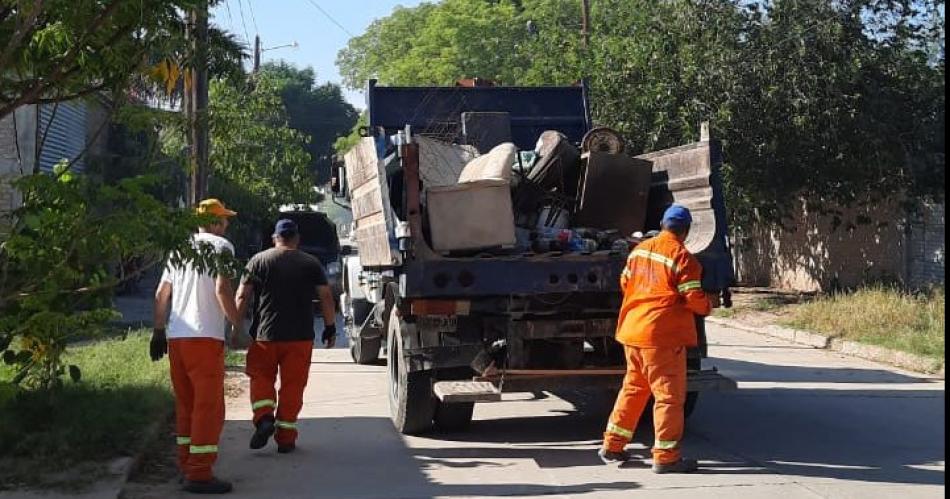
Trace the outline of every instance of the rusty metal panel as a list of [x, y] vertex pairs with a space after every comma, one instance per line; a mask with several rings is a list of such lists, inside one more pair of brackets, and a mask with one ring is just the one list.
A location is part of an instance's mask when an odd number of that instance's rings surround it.
[[625, 155], [619, 155], [596, 152], [591, 152], [584, 155], [587, 162], [582, 179], [579, 208], [573, 220], [575, 226], [602, 229], [616, 229], [624, 236], [644, 229], [650, 185], [651, 164], [647, 161], [635, 159]]
[[722, 157], [720, 144], [713, 140], [704, 140], [696, 143], [643, 155], [637, 157], [653, 164], [653, 174], [646, 225], [648, 229], [658, 228], [663, 211], [670, 203], [677, 202], [687, 207], [692, 211], [693, 224], [686, 242], [687, 249], [696, 255], [703, 267], [703, 288], [709, 291], [721, 290], [731, 286], [734, 276], [733, 262], [728, 245], [725, 201], [722, 182], [718, 170]]
[[383, 267], [399, 265], [401, 260], [394, 238], [389, 236], [394, 233], [395, 222], [389, 199], [385, 173], [382, 162], [377, 157], [375, 143], [372, 138], [365, 138], [345, 155], [345, 162], [349, 180], [349, 192], [356, 226], [355, 239], [359, 247], [361, 264], [364, 267]]
[[650, 197], [649, 225], [658, 227], [664, 208], [674, 202], [686, 207], [692, 212], [693, 224], [686, 242], [687, 249], [694, 254], [702, 252], [712, 245], [716, 237], [717, 229], [717, 219], [713, 203], [714, 194], [711, 179], [713, 168], [711, 156], [710, 142], [706, 141], [639, 156], [637, 158], [651, 163], [653, 174]]

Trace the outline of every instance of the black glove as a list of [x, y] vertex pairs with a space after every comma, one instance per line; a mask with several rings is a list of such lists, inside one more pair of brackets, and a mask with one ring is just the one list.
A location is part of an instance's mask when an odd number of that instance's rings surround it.
[[159, 361], [167, 353], [168, 349], [166, 336], [166, 332], [164, 328], [154, 329], [149, 346], [149, 353], [152, 361]]
[[335, 344], [336, 332], [336, 328], [334, 324], [325, 326], [321, 339], [323, 343], [327, 348], [331, 348]]

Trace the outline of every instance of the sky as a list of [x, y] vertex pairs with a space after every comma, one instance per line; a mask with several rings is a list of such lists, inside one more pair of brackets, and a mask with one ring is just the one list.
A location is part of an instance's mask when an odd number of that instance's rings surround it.
[[[301, 67], [312, 66], [320, 83], [328, 81], [340, 84], [340, 77], [335, 64], [337, 54], [346, 44], [351, 37], [361, 35], [374, 19], [387, 16], [398, 5], [409, 7], [420, 4], [422, 0], [225, 0], [212, 10], [212, 22], [233, 33], [252, 50], [255, 33], [261, 37], [263, 49], [262, 62], [282, 59]], [[346, 99], [358, 109], [365, 109], [365, 101], [361, 91], [345, 91]], [[298, 47], [269, 48], [291, 44], [297, 41]], [[253, 60], [246, 60], [246, 66], [249, 70]]]

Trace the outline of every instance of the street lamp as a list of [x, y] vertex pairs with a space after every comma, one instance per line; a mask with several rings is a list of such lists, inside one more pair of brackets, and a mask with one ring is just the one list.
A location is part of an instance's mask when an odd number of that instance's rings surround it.
[[261, 41], [259, 35], [255, 35], [254, 65], [253, 72], [257, 73], [260, 66], [261, 54], [266, 51], [282, 48], [291, 47], [295, 49], [299, 47], [299, 45], [297, 41], [287, 44], [264, 48], [261, 47]]

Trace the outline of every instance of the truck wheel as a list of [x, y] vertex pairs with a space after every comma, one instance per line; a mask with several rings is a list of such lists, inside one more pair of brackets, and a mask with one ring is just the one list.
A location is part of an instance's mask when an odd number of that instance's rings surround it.
[[374, 364], [378, 361], [382, 338], [366, 338], [350, 338], [350, 351], [353, 361], [358, 364], [365, 365]]
[[699, 392], [688, 392], [687, 395], [684, 407], [685, 418], [689, 418], [695, 409], [698, 399]]
[[408, 372], [407, 360], [403, 354], [403, 333], [411, 333], [411, 326], [400, 320], [395, 306], [390, 314], [388, 325], [388, 359], [387, 364], [389, 375], [389, 402], [391, 418], [396, 429], [403, 434], [416, 434], [426, 432], [432, 428], [436, 402], [432, 392], [432, 373], [427, 371]]
[[373, 364], [377, 362], [379, 358], [379, 352], [382, 341], [382, 337], [370, 338], [360, 338], [359, 335], [361, 326], [372, 311], [374, 305], [363, 299], [352, 300], [347, 298], [348, 308], [353, 317], [346, 318], [347, 335], [350, 342], [350, 350], [351, 356], [354, 362], [362, 365]]
[[436, 408], [434, 417], [436, 426], [439, 430], [446, 431], [459, 431], [464, 430], [471, 424], [473, 416], [474, 403], [452, 403], [448, 404], [439, 402]]

